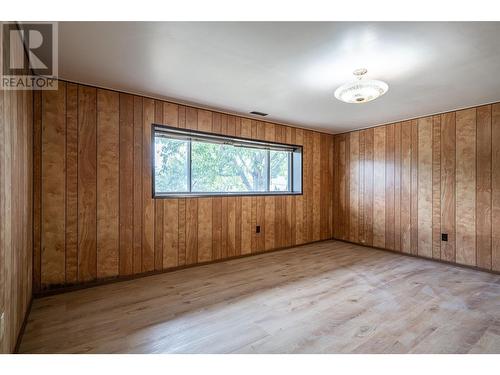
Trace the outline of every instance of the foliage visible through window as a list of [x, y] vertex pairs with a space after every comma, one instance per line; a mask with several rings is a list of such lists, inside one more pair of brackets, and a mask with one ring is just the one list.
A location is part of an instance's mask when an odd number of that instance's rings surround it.
[[171, 139], [164, 137], [155, 137], [155, 156], [158, 162], [155, 163], [155, 173], [156, 191], [173, 192], [183, 192], [188, 191], [188, 182], [186, 177], [188, 170], [188, 161], [187, 157], [188, 147], [188, 141], [175, 139]]
[[291, 154], [288, 152], [270, 150], [270, 191], [287, 191], [289, 186], [288, 169], [289, 167]]
[[[297, 147], [244, 140], [177, 130], [167, 130], [158, 126], [155, 130], [154, 143], [155, 147], [154, 158], [154, 186], [156, 195], [177, 195], [244, 194], [301, 193], [301, 149]], [[299, 174], [292, 178], [293, 173]]]

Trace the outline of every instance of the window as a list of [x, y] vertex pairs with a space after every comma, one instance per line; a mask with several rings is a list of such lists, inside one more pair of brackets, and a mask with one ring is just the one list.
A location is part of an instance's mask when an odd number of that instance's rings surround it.
[[247, 195], [302, 194], [302, 146], [264, 142], [241, 138], [224, 136], [157, 125], [153, 125], [153, 142], [154, 146], [153, 169], [153, 197], [205, 196], [218, 195]]

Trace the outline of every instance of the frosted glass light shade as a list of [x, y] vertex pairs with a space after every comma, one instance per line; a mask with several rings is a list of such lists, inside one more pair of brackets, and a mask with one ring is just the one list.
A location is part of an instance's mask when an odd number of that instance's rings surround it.
[[337, 88], [334, 94], [337, 99], [347, 103], [362, 104], [371, 101], [385, 94], [388, 90], [388, 86], [385, 82], [377, 80], [357, 80], [353, 82], [347, 83]]

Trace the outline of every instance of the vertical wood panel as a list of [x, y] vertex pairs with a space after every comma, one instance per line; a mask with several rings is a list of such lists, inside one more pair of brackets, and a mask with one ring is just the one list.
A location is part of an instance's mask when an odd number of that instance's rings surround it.
[[447, 261], [454, 262], [456, 254], [455, 217], [455, 191], [456, 181], [455, 177], [456, 163], [456, 117], [454, 112], [441, 115], [441, 232], [449, 235], [447, 242], [441, 242], [441, 259]]
[[[362, 129], [359, 133], [359, 190], [358, 205], [359, 209], [358, 216], [358, 221], [359, 243], [366, 243], [365, 228], [364, 224], [365, 212], [365, 196], [364, 198], [365, 190], [364, 182], [365, 170], [365, 136], [366, 132]], [[331, 187], [335, 190], [334, 186]], [[334, 158], [336, 156], [331, 156]]]
[[197, 119], [197, 129], [201, 131], [207, 132], [211, 132], [212, 130], [212, 114], [210, 111], [204, 110], [198, 110]]
[[492, 140], [491, 117], [491, 106], [477, 107], [477, 158], [476, 197], [476, 234], [477, 256], [477, 266], [486, 269], [491, 269], [492, 241], [492, 223], [491, 219], [492, 185]]
[[401, 224], [401, 251], [405, 253], [411, 253], [411, 121], [402, 122], [401, 129], [401, 206], [400, 220]]
[[349, 139], [350, 143], [349, 148], [350, 167], [349, 172], [349, 185], [350, 213], [349, 241], [356, 242], [359, 240], [359, 232], [358, 223], [359, 205], [358, 201], [359, 197], [359, 132], [351, 132]]
[[[328, 150], [328, 157], [329, 173], [328, 180], [329, 186], [328, 191], [329, 195], [328, 199], [329, 207], [329, 238], [333, 237], [334, 218], [333, 214], [334, 208], [334, 189], [333, 185], [334, 179], [334, 137], [330, 135], [329, 139]], [[362, 180], [362, 176], [360, 176], [360, 182], [362, 185]], [[296, 130], [295, 132], [295, 142], [296, 140]], [[362, 188], [361, 184], [360, 186], [360, 191]], [[294, 200], [297, 201], [297, 198]], [[362, 217], [359, 218], [362, 220]]]
[[367, 129], [365, 132], [365, 154], [364, 177], [364, 190], [363, 194], [364, 204], [364, 222], [365, 244], [369, 245], [373, 245], [373, 207], [374, 191], [373, 187], [374, 159], [373, 161], [374, 153], [374, 129]]
[[[10, 301], [6, 298], [7, 290], [7, 281], [4, 275], [7, 271], [5, 266], [6, 262], [6, 233], [5, 228], [7, 225], [6, 208], [7, 188], [6, 184], [7, 180], [7, 166], [5, 162], [8, 156], [5, 150], [7, 141], [6, 137], [7, 129], [7, 122], [5, 118], [7, 113], [7, 108], [3, 105], [9, 101], [5, 99], [9, 94], [4, 94], [4, 90], [0, 90], [0, 311], [4, 311], [6, 305]], [[41, 140], [41, 122], [39, 117], [35, 114], [33, 132], [34, 140]], [[10, 344], [6, 335], [3, 332], [0, 336], [0, 353], [5, 353], [10, 352]], [[37, 253], [40, 254], [40, 242], [36, 237], [39, 232], [38, 223], [33, 227], [35, 240], [34, 245], [34, 256], [36, 261]], [[35, 205], [33, 213], [41, 215], [40, 208]], [[34, 290], [40, 289], [40, 281], [35, 281], [34, 286]], [[34, 193], [40, 195], [40, 190], [39, 186], [35, 186]], [[34, 100], [39, 102], [42, 98], [35, 93]], [[40, 147], [41, 142], [35, 145], [35, 150]], [[35, 159], [34, 162], [35, 167], [39, 161]], [[11, 325], [7, 320], [7, 328]]]
[[133, 144], [134, 151], [133, 162], [133, 267], [134, 273], [138, 273], [142, 272], [142, 243], [143, 197], [143, 193], [142, 189], [143, 185], [142, 161], [143, 153], [142, 147], [143, 143], [143, 101], [142, 97], [134, 96], [133, 103], [133, 125], [134, 129]]
[[187, 218], [186, 211], [186, 199], [179, 199], [178, 202], [178, 266], [182, 266], [186, 264], [186, 216]]
[[386, 197], [385, 206], [385, 239], [386, 243], [385, 246], [387, 249], [394, 250], [395, 234], [394, 203], [394, 174], [395, 170], [394, 165], [394, 125], [386, 125], [386, 151], [385, 166], [386, 170], [385, 181]]
[[28, 164], [26, 171], [25, 179], [24, 183], [27, 188], [25, 201], [27, 204], [26, 210], [21, 220], [25, 220], [25, 224], [26, 234], [28, 241], [27, 247], [22, 252], [26, 255], [25, 270], [27, 277], [23, 284], [23, 291], [25, 291], [25, 298], [21, 314], [25, 313], [29, 307], [29, 303], [32, 299], [33, 283], [33, 248], [34, 242], [32, 234], [34, 217], [33, 216], [34, 205], [33, 198], [34, 189], [33, 182], [33, 136], [34, 100], [32, 91], [25, 91], [26, 99], [24, 103], [24, 107], [28, 107], [27, 115], [25, 116], [26, 124], [26, 131], [23, 138], [28, 140], [25, 143], [25, 152], [24, 157]]
[[436, 259], [441, 259], [441, 180], [441, 116], [437, 115], [432, 118], [433, 123], [432, 138], [432, 257]]
[[321, 206], [320, 197], [321, 181], [320, 174], [322, 173], [321, 168], [321, 155], [320, 138], [319, 133], [312, 133], [313, 153], [313, 168], [312, 170], [313, 174], [312, 178], [313, 186], [312, 188], [313, 210], [311, 214], [312, 218], [312, 223], [313, 235], [312, 240], [316, 241], [320, 240], [321, 226]]
[[427, 117], [418, 120], [418, 254], [427, 257], [432, 257], [432, 117]]
[[119, 275], [128, 275], [133, 273], [133, 174], [133, 140], [134, 136], [133, 127], [133, 96], [126, 94], [119, 94], [119, 179], [120, 183], [119, 190], [119, 241], [120, 245], [119, 254]]
[[178, 202], [178, 246], [179, 250], [178, 257], [178, 264], [181, 266], [186, 264], [186, 199], [179, 199]]
[[[11, 288], [11, 279], [9, 275], [12, 271], [6, 265], [11, 264], [12, 246], [11, 228], [12, 216], [11, 207], [12, 201], [11, 194], [12, 179], [11, 181], [12, 158], [11, 128], [16, 124], [11, 121], [12, 104], [11, 101], [11, 93], [0, 89], [0, 103], [2, 111], [0, 133], [2, 137], [0, 141], [0, 224], [1, 228], [0, 233], [0, 294], [0, 304], [5, 311], [4, 316], [5, 327], [3, 335], [0, 339], [0, 349], [2, 353], [10, 352], [12, 347], [10, 331], [14, 329], [15, 325], [10, 316], [10, 308], [5, 307], [13, 301], [10, 294]], [[43, 230], [43, 216], [40, 221]], [[43, 250], [43, 236], [41, 240], [42, 252]], [[43, 196], [43, 189], [40, 194]]]
[[418, 146], [418, 124], [417, 120], [412, 120], [411, 123], [411, 198], [411, 214], [410, 218], [411, 236], [411, 253], [415, 255], [418, 254], [418, 157], [419, 153]]
[[65, 148], [66, 126], [65, 120], [66, 102], [66, 86], [63, 82], [56, 91], [43, 91], [42, 96], [42, 147], [43, 151], [42, 160], [43, 169], [42, 178], [42, 260], [41, 268], [42, 278], [42, 285], [65, 283], [65, 179], [61, 177], [65, 170]]
[[[19, 106], [23, 104], [21, 95], [13, 95], [12, 121], [17, 125], [11, 127], [11, 145], [13, 151], [11, 161], [11, 169], [10, 173], [11, 183], [10, 187], [11, 205], [12, 222], [17, 223], [19, 219], [19, 215], [20, 203], [18, 198], [15, 193], [16, 188], [21, 193], [21, 180], [20, 147], [20, 132], [22, 125], [22, 118], [19, 112]], [[20, 274], [19, 264], [21, 256], [15, 256], [18, 246], [22, 246], [22, 239], [19, 234], [20, 230], [15, 224], [11, 224], [11, 241], [9, 245], [11, 263], [10, 276], [11, 283], [20, 282], [21, 278], [15, 281], [16, 275]], [[10, 311], [10, 316], [14, 323], [14, 327], [18, 326], [19, 303], [21, 302], [22, 297], [19, 295], [20, 289], [10, 287], [10, 294], [13, 301], [8, 307]], [[14, 329], [10, 333], [12, 341], [14, 334]]]
[[385, 162], [386, 140], [386, 127], [378, 127], [374, 129], [374, 198], [373, 221], [373, 246], [382, 248], [385, 247], [385, 189]]
[[[322, 136], [318, 133], [318, 137], [320, 141], [321, 148], [320, 163], [320, 214], [321, 228], [320, 239], [323, 240], [331, 237], [330, 232], [331, 225], [330, 220], [331, 207], [330, 198], [331, 184], [330, 163], [329, 159], [331, 146], [329, 141], [331, 137], [327, 136]], [[356, 177], [357, 183], [357, 209], [359, 209], [359, 165], [357, 166], [358, 173]], [[359, 210], [356, 216], [356, 228], [358, 228], [359, 222]], [[287, 203], [289, 203], [291, 197], [287, 196]], [[291, 240], [292, 236], [287, 234], [287, 238]], [[358, 160], [359, 158], [359, 140], [358, 142]], [[287, 139], [287, 143], [291, 143], [291, 139]], [[288, 137], [289, 132], [287, 127], [287, 137]], [[357, 233], [359, 234], [359, 229], [357, 229]], [[289, 225], [287, 229], [291, 229]], [[288, 216], [286, 221], [289, 221]], [[289, 246], [290, 242], [286, 244]], [[358, 140], [359, 138], [359, 132], [358, 134]]]
[[339, 219], [339, 173], [339, 139], [340, 137], [334, 134], [333, 139], [333, 216], [335, 224], [333, 228], [333, 238], [340, 238], [339, 233], [339, 228], [340, 224]]
[[174, 267], [178, 265], [178, 220], [179, 216], [178, 209], [178, 199], [166, 199], [164, 203], [164, 212], [163, 216], [164, 220], [163, 239], [163, 268]]
[[227, 251], [227, 256], [232, 257], [236, 255], [236, 197], [230, 197], [227, 201], [226, 210], [227, 208], [227, 237], [226, 241]]
[[193, 264], [197, 262], [198, 258], [198, 243], [197, 239], [198, 233], [198, 204], [197, 200], [193, 199], [187, 199], [186, 202], [186, 264]]
[[394, 125], [395, 140], [394, 163], [394, 231], [394, 250], [401, 251], [401, 122]]
[[457, 263], [469, 265], [475, 265], [476, 261], [476, 224], [475, 212], [476, 206], [476, 159], [476, 108], [456, 112], [456, 224], [456, 259]]
[[[33, 235], [33, 292], [37, 293], [41, 291], [41, 260], [42, 212], [42, 132], [42, 91], [34, 91], [33, 142]], [[6, 126], [3, 123], [4, 119], [3, 117], [4, 113], [0, 113], [0, 122], [2, 122], [0, 129], [3, 138], [0, 142], [0, 174], [1, 180], [5, 182], [5, 176], [6, 172], [3, 163], [6, 158], [4, 148], [4, 144], [5, 140], [4, 135]], [[4, 196], [0, 193], [0, 212], [5, 218], [5, 207]], [[0, 220], [2, 227], [0, 231], [0, 236], [5, 237], [3, 225], [3, 220]], [[3, 105], [3, 91], [0, 94], [0, 106]], [[0, 259], [4, 255], [2, 249], [0, 249]], [[6, 261], [2, 258], [2, 265]], [[0, 273], [4, 268], [0, 266]], [[3, 280], [3, 274], [0, 279]], [[3, 297], [0, 297], [1, 302]]]
[[97, 90], [97, 97], [97, 279], [119, 275], [118, 253], [119, 245], [119, 130], [119, 94], [105, 90]]
[[345, 223], [347, 214], [348, 214], [345, 200], [346, 194], [346, 142], [344, 136], [340, 136], [338, 146], [339, 153], [338, 174], [338, 183], [339, 187], [338, 196], [339, 201], [338, 210], [338, 217], [339, 221], [338, 230], [338, 238], [342, 239], [346, 239], [345, 235], [346, 229]]
[[229, 214], [228, 205], [229, 201], [225, 198], [222, 202], [221, 209], [222, 210], [221, 219], [222, 236], [221, 243], [221, 250], [222, 258], [227, 258], [230, 253], [228, 244], [229, 220]]
[[[2, 152], [0, 156], [0, 163], [3, 170], [0, 181], [0, 205], [2, 210], [0, 214], [0, 224], [2, 228], [0, 247], [0, 291], [2, 300], [0, 304], [5, 300], [4, 320], [4, 330], [0, 338], [0, 344], [6, 344], [0, 347], [1, 352], [11, 352], [11, 344], [15, 339], [17, 324], [16, 310], [20, 300], [18, 284], [21, 280], [16, 278], [17, 272], [18, 257], [23, 256], [16, 251], [20, 245], [16, 225], [18, 218], [17, 205], [22, 194], [19, 188], [19, 146], [18, 129], [21, 125], [22, 119], [18, 117], [18, 108], [19, 94], [0, 90], [3, 97], [2, 108], [5, 116], [2, 120], [0, 133], [2, 136], [0, 145]], [[52, 109], [57, 105], [57, 92], [52, 98]], [[56, 127], [64, 131], [64, 122]], [[53, 130], [52, 135], [57, 135]]]
[[155, 145], [151, 143], [151, 131], [155, 116], [154, 100], [145, 98], [143, 101], [143, 153], [142, 162], [143, 178], [142, 182], [143, 186], [143, 216], [142, 245], [142, 272], [149, 272], [154, 270], [154, 234], [154, 201], [152, 197], [152, 149]]
[[[3, 90], [4, 122], [2, 125], [2, 134], [5, 140], [2, 144], [2, 157], [0, 161], [3, 167], [3, 173], [0, 187], [2, 191], [0, 195], [2, 210], [0, 219], [2, 223], [3, 241], [0, 248], [3, 260], [1, 266], [3, 272], [3, 276], [0, 280], [5, 287], [3, 299], [5, 302], [5, 310], [4, 314], [5, 327], [2, 340], [3, 345], [2, 352], [10, 352], [13, 346], [16, 324], [12, 309], [16, 302], [16, 296], [12, 294], [13, 286], [12, 288], [13, 276], [15, 271], [12, 262], [15, 261], [13, 247], [16, 239], [12, 231], [12, 221], [14, 221], [13, 208], [13, 201], [16, 197], [13, 193], [12, 187], [16, 182], [12, 172], [15, 167], [12, 163], [16, 152], [16, 146], [13, 142], [13, 132], [18, 124], [18, 120], [15, 116], [15, 95]], [[57, 112], [53, 111], [57, 107], [58, 97], [57, 93], [53, 93], [54, 95], [50, 98], [46, 98], [48, 103], [53, 103], [49, 108], [51, 113], [46, 116], [49, 118], [53, 117], [57, 118]], [[42, 139], [42, 147], [51, 136], [55, 136], [62, 131], [62, 126], [53, 127], [52, 134], [45, 139]], [[56, 240], [51, 232], [46, 238], [53, 241]], [[44, 251], [44, 239], [42, 236], [42, 255]], [[44, 218], [42, 218], [42, 230], [45, 222]], [[53, 157], [46, 158], [52, 162]], [[45, 270], [42, 263], [42, 272], [46, 271]], [[44, 190], [42, 190], [42, 197], [44, 197]], [[60, 130], [58, 132], [54, 131], [56, 129]], [[50, 254], [52, 257], [56, 254]], [[46, 188], [42, 185], [42, 189]], [[49, 228], [52, 230], [56, 228]], [[45, 124], [43, 126], [45, 130]]]
[[492, 269], [496, 271], [500, 271], [500, 103], [492, 105], [492, 219]]
[[[66, 225], [65, 229], [66, 255], [66, 283], [74, 283], [78, 281], [78, 85], [67, 82], [66, 87]], [[40, 164], [39, 168], [43, 168]]]
[[162, 120], [162, 124], [167, 125], [171, 127], [179, 127], [179, 106], [176, 104], [163, 102], [162, 109], [162, 114], [163, 118]]
[[351, 164], [349, 156], [350, 154], [350, 134], [344, 135], [345, 141], [345, 172], [344, 170], [345, 178], [345, 197], [343, 197], [345, 204], [345, 217], [343, 218], [344, 222], [343, 238], [348, 240], [350, 231], [350, 217], [349, 212], [350, 208], [350, 201], [349, 197], [350, 189], [350, 172], [349, 174]]
[[215, 197], [212, 201], [212, 258], [215, 260], [222, 258], [222, 204], [223, 198]]
[[[206, 262], [212, 259], [212, 198], [200, 198], [198, 201], [198, 231], [197, 235], [198, 245], [198, 262]], [[233, 250], [234, 248], [234, 237], [233, 239]], [[232, 227], [234, 229], [234, 223]]]
[[252, 213], [252, 198], [248, 197], [242, 197], [242, 218], [241, 248], [242, 254], [247, 254], [251, 253], [252, 247], [252, 219], [251, 221]]
[[97, 197], [96, 186], [97, 182], [96, 169], [97, 154], [96, 121], [96, 89], [84, 86], [79, 86], [78, 91], [78, 203], [79, 210], [78, 229], [78, 270], [79, 280], [84, 281], [95, 280], [97, 271], [97, 248], [96, 235]]

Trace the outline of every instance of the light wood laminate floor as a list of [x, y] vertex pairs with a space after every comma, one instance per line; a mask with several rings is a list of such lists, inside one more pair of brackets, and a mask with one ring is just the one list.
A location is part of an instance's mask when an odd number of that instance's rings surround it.
[[500, 353], [500, 276], [496, 275], [335, 241], [328, 241], [277, 252], [197, 267], [43, 298], [35, 300], [20, 348], [21, 352], [46, 353], [342, 353]]

